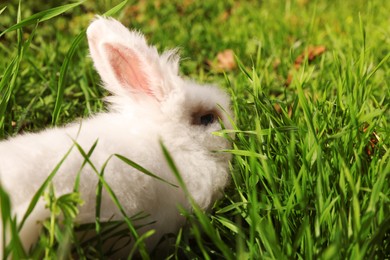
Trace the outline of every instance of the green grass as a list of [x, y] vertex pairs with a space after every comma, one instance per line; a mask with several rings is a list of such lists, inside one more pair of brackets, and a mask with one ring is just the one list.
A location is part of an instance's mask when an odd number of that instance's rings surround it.
[[[113, 15], [127, 26], [141, 30], [159, 50], [181, 46], [182, 59], [181, 73], [202, 82], [214, 82], [226, 89], [232, 95], [232, 106], [236, 121], [236, 136], [231, 152], [234, 156], [231, 166], [232, 181], [223, 198], [216, 203], [210, 213], [201, 212], [194, 204], [194, 214], [183, 212], [189, 223], [172, 241], [169, 258], [284, 259], [382, 259], [390, 257], [390, 52], [389, 1], [370, 0], [320, 1], [178, 1], [146, 1], [131, 1]], [[87, 54], [87, 46], [84, 31], [95, 14], [102, 14], [122, 2], [105, 0], [98, 3], [86, 1], [57, 16], [52, 9], [68, 3], [53, 0], [44, 4], [34, 1], [22, 1], [19, 10], [17, 0], [0, 4], [1, 31], [0, 46], [0, 139], [26, 132], [37, 131], [53, 124], [60, 125], [102, 110], [104, 106], [100, 98], [108, 94], [99, 87], [99, 79]], [[86, 258], [89, 246], [72, 240], [73, 221], [79, 204], [77, 182], [74, 193], [58, 198], [46, 183], [46, 198], [54, 214], [45, 225], [46, 231], [39, 244], [29, 255], [36, 257], [69, 256], [69, 243], [74, 247], [73, 254]], [[237, 68], [222, 73], [209, 65], [222, 50], [234, 49], [238, 64]], [[310, 46], [326, 46], [326, 51], [311, 62], [304, 61], [296, 71], [293, 61]], [[12, 222], [7, 204], [7, 194], [0, 189], [2, 217]], [[25, 256], [16, 239], [9, 250], [15, 256]], [[65, 212], [65, 227], [60, 230], [56, 218], [59, 209]], [[102, 233], [113, 227], [97, 220], [95, 229]], [[284, 85], [289, 73], [292, 77], [291, 85]], [[83, 151], [87, 162], [92, 151]], [[141, 256], [148, 258], [140, 242]], [[17, 228], [14, 223], [13, 236], [17, 239]], [[43, 12], [39, 23], [35, 14]], [[103, 172], [95, 171], [104, 181]], [[128, 229], [134, 229], [128, 219]]]

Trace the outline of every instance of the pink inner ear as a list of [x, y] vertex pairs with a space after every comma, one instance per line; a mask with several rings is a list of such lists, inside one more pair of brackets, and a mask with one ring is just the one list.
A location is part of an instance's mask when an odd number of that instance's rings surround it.
[[117, 79], [122, 86], [131, 90], [137, 90], [145, 93], [149, 95], [153, 95], [150, 86], [148, 79], [143, 67], [147, 65], [142, 63], [138, 56], [135, 52], [128, 48], [118, 44], [107, 44], [105, 45], [108, 55], [108, 59], [111, 67]]

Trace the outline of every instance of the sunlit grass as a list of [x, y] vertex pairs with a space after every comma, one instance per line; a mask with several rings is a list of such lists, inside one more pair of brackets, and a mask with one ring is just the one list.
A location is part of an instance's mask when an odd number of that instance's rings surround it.
[[[234, 155], [231, 166], [231, 183], [222, 199], [216, 202], [211, 212], [202, 212], [194, 204], [192, 213], [182, 211], [189, 224], [169, 241], [168, 258], [281, 259], [290, 258], [355, 259], [390, 258], [390, 129], [389, 125], [390, 81], [390, 33], [388, 16], [389, 2], [374, 1], [341, 1], [337, 4], [326, 1], [267, 1], [260, 3], [256, 1], [172, 1], [169, 5], [159, 1], [130, 1], [121, 9], [120, 1], [105, 1], [97, 5], [87, 2], [61, 6], [66, 3], [40, 5], [25, 2], [0, 5], [1, 28], [0, 49], [1, 60], [0, 103], [0, 137], [4, 138], [28, 131], [36, 131], [52, 125], [60, 125], [105, 109], [101, 99], [106, 94], [99, 86], [99, 80], [88, 57], [84, 31], [95, 14], [102, 14], [119, 4], [111, 13], [127, 26], [141, 30], [161, 50], [180, 46], [182, 55], [182, 73], [200, 81], [218, 83], [231, 94], [236, 127], [232, 150], [226, 151]], [[139, 237], [132, 223], [133, 216], [124, 217], [125, 223], [101, 223], [99, 219], [99, 199], [104, 188], [115, 202], [115, 192], [104, 182], [104, 169], [94, 169], [100, 180], [97, 190], [96, 224], [80, 226], [73, 222], [80, 204], [77, 181], [73, 193], [57, 197], [48, 180], [31, 203], [44, 195], [53, 215], [44, 224], [45, 230], [38, 243], [30, 252], [24, 252], [18, 239], [18, 227], [11, 215], [7, 193], [0, 189], [2, 222], [9, 224], [13, 240], [6, 251], [16, 258], [29, 256], [49, 258], [55, 256], [104, 257], [99, 248], [102, 241], [122, 228], [140, 241], [136, 250], [144, 258], [156, 256], [159, 252], [146, 253], [142, 242], [151, 232]], [[210, 64], [218, 53], [232, 48], [236, 55], [237, 68], [222, 73], [214, 70]], [[324, 46], [327, 50], [310, 61], [305, 59], [294, 69], [295, 59], [311, 46]], [[74, 231], [93, 230], [98, 235], [87, 242], [79, 240]], [[78, 150], [93, 169], [89, 159], [94, 147], [85, 151], [75, 143], [73, 148]], [[121, 158], [132, 167], [141, 167], [134, 162]], [[58, 219], [59, 211], [64, 213], [63, 222]], [[146, 169], [138, 168], [146, 174], [153, 175]], [[292, 82], [286, 85], [289, 74]], [[173, 172], [180, 177], [171, 163]]]

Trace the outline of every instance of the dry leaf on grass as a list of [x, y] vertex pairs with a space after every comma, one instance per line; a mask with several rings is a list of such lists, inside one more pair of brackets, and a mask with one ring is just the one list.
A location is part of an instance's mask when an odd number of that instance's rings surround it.
[[[326, 51], [326, 47], [322, 45], [317, 45], [319, 46], [312, 46], [308, 47], [305, 51], [296, 58], [294, 62], [294, 69], [297, 70], [299, 69], [302, 64], [307, 59], [309, 63], [313, 61], [315, 59], [320, 56]], [[291, 84], [292, 80], [292, 73], [290, 72], [287, 77], [286, 82], [285, 80], [285, 85], [288, 86]]]
[[213, 61], [209, 61], [207, 62], [212, 68], [213, 69], [217, 71], [230, 71], [236, 68], [237, 65], [234, 57], [234, 53], [233, 50], [229, 49], [223, 51], [218, 53], [216, 59]]
[[[368, 156], [372, 156], [374, 154], [376, 147], [376, 146], [379, 141], [379, 137], [375, 131], [373, 131], [371, 135], [371, 137], [367, 146], [366, 147], [366, 152]], [[367, 132], [369, 125], [367, 124], [363, 129], [364, 134], [366, 132]]]
[[324, 53], [326, 49], [324, 46], [320, 45], [321, 46], [311, 46], [296, 58], [294, 65], [295, 69], [299, 69], [299, 68], [306, 58], [307, 58], [308, 62], [311, 62], [317, 57]]
[[[276, 103], [275, 102], [274, 107], [275, 111], [280, 114], [283, 112], [281, 107], [280, 104]], [[291, 119], [292, 114], [293, 110], [292, 112], [292, 106], [289, 106], [288, 109], [288, 115]]]

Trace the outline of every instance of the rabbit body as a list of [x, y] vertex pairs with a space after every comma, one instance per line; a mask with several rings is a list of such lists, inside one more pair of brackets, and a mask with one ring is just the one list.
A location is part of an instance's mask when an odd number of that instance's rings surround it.
[[[178, 183], [166, 161], [160, 146], [160, 140], [165, 145], [173, 158], [190, 194], [201, 208], [206, 209], [219, 197], [229, 178], [228, 167], [229, 155], [212, 151], [229, 148], [228, 140], [211, 133], [222, 129], [217, 116], [228, 129], [230, 125], [227, 114], [229, 110], [229, 96], [213, 86], [202, 86], [178, 76], [178, 58], [174, 51], [168, 51], [160, 56], [154, 47], [148, 46], [143, 36], [136, 32], [129, 31], [114, 19], [98, 18], [90, 26], [87, 32], [92, 59], [107, 89], [113, 94], [108, 100], [110, 102], [109, 111], [67, 126], [48, 129], [38, 133], [26, 134], [0, 142], [0, 180], [3, 187], [10, 195], [14, 213], [20, 221], [35, 193], [71, 147], [73, 147], [53, 179], [56, 196], [72, 192], [77, 174], [81, 169], [79, 190], [84, 201], [77, 219], [79, 223], [95, 222], [96, 190], [99, 179], [92, 166], [88, 163], [83, 166], [85, 159], [74, 144], [77, 143], [87, 154], [96, 141], [97, 145], [89, 158], [92, 164], [99, 172], [108, 159], [104, 172], [104, 178], [115, 194], [129, 217], [143, 211], [150, 215], [144, 222], [156, 221], [147, 229], [154, 228], [157, 233], [147, 241], [148, 248], [152, 249], [163, 234], [176, 232], [184, 223], [184, 219], [177, 210], [178, 205], [190, 210], [190, 205], [182, 189], [168, 184], [138, 171], [113, 155], [118, 154], [135, 162], [159, 177], [171, 183]], [[40, 229], [38, 222], [48, 217], [49, 213], [42, 198], [21, 231], [22, 242], [27, 249], [36, 240]], [[123, 216], [104, 188], [101, 206], [101, 221], [122, 220]]]

